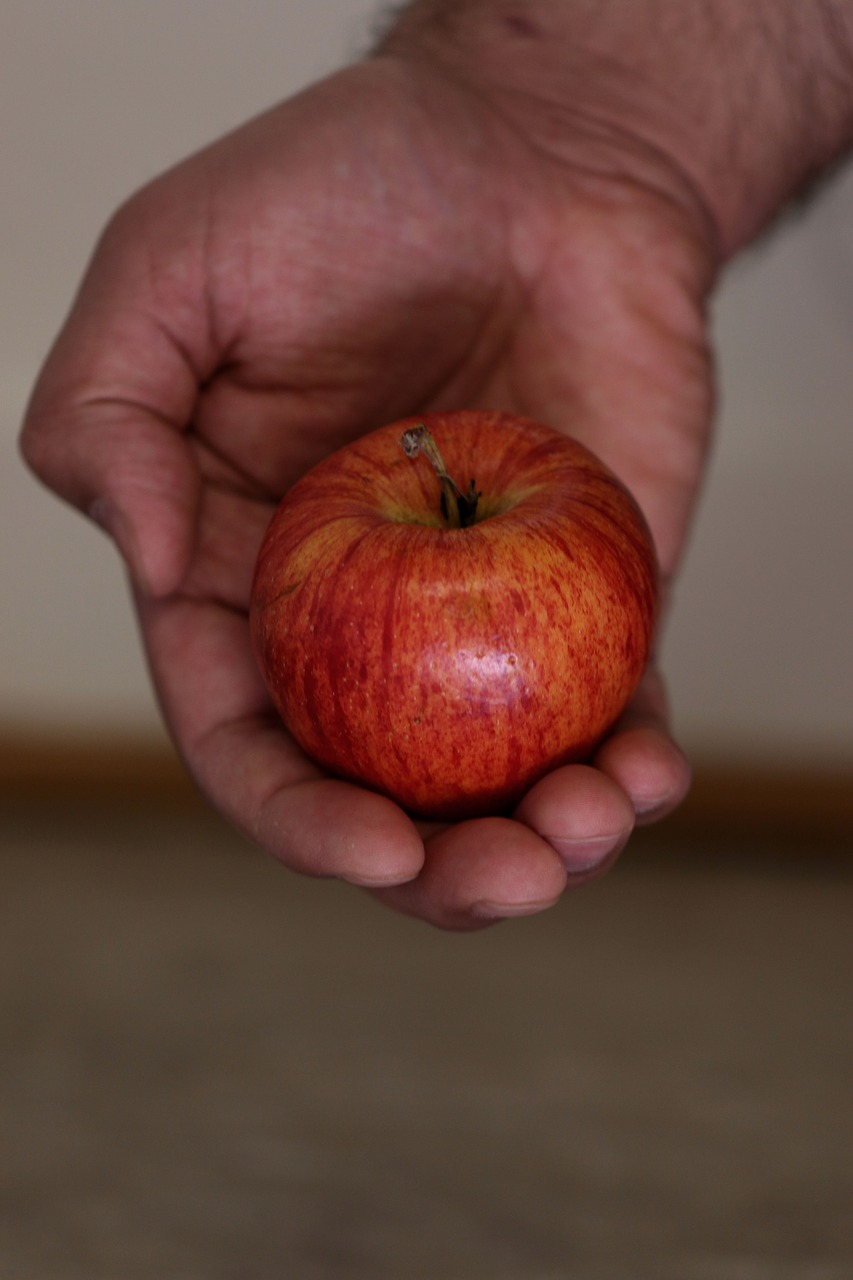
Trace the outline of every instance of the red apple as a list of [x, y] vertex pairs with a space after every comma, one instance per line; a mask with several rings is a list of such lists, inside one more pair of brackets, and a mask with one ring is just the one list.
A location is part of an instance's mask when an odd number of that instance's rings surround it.
[[494, 412], [459, 411], [426, 415], [379, 429], [326, 458], [290, 489], [273, 517], [258, 558], [250, 611], [254, 647], [272, 698], [287, 728], [310, 757], [333, 772], [384, 793], [415, 814], [446, 819], [507, 811], [535, 781], [557, 765], [586, 758], [627, 705], [646, 666], [655, 622], [657, 572], [653, 542], [637, 504], [617, 479], [582, 445], [529, 419]]

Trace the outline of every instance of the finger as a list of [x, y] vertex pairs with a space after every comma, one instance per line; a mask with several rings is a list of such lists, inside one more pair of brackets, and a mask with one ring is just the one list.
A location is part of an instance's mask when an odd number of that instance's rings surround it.
[[91, 397], [73, 406], [59, 408], [48, 416], [30, 416], [22, 436], [22, 450], [30, 466], [48, 486], [99, 524], [114, 540], [135, 584], [148, 594], [165, 595], [179, 587], [193, 556], [201, 480], [185, 442], [172, 427], [159, 421], [148, 410], [118, 401], [98, 403]]
[[[195, 309], [168, 284], [170, 265], [165, 249], [156, 274], [147, 255], [157, 253], [142, 237], [132, 218], [118, 220], [104, 237], [73, 308], [43, 368], [26, 413], [20, 444], [24, 457], [39, 477], [61, 496], [98, 521], [114, 537], [136, 583], [153, 594], [166, 594], [179, 584], [191, 557], [200, 482], [193, 455], [182, 433], [191, 419], [198, 386], [212, 357], [203, 330], [204, 307]], [[185, 322], [187, 333], [178, 334], [171, 325]]]
[[245, 612], [208, 601], [179, 600], [157, 601], [141, 596], [138, 603], [152, 670], [166, 721], [199, 788], [232, 822], [291, 869], [315, 876], [337, 876], [360, 885], [397, 884], [417, 875], [424, 861], [423, 843], [410, 819], [391, 801], [345, 783], [329, 780], [305, 757], [274, 716], [250, 648]]
[[664, 686], [658, 673], [650, 669], [646, 674], [631, 706], [594, 757], [593, 764], [630, 797], [639, 825], [649, 825], [676, 809], [690, 790], [691, 770], [686, 757], [670, 735]]
[[438, 832], [426, 841], [426, 860], [421, 874], [410, 883], [378, 893], [380, 900], [397, 910], [445, 929], [460, 930], [479, 929], [503, 919], [536, 914], [557, 903], [566, 885], [566, 870], [553, 848], [526, 825], [502, 817], [466, 821]]
[[205, 484], [200, 497], [192, 563], [181, 585], [181, 597], [223, 604], [241, 613], [247, 626], [252, 581], [259, 550], [275, 505], [255, 496]]
[[335, 877], [364, 888], [379, 888], [407, 883], [416, 877], [424, 864], [424, 846], [411, 819], [392, 801], [351, 784], [322, 776], [298, 751], [279, 726], [259, 718], [219, 727], [202, 745], [195, 759], [196, 768], [216, 793], [213, 798], [252, 839], [292, 871], [315, 877]]
[[424, 848], [413, 822], [390, 800], [350, 784], [325, 777], [302, 755], [280, 726], [264, 716], [219, 725], [191, 754], [192, 765], [211, 798], [245, 833], [292, 871], [315, 877], [335, 877], [361, 887], [375, 888], [404, 883], [418, 875], [423, 864]]
[[627, 843], [634, 825], [634, 810], [630, 799], [621, 786], [598, 770], [585, 765], [571, 765], [557, 770], [545, 777], [530, 790], [516, 809], [515, 817], [540, 835], [558, 854], [568, 874], [571, 888], [594, 878], [610, 866]]

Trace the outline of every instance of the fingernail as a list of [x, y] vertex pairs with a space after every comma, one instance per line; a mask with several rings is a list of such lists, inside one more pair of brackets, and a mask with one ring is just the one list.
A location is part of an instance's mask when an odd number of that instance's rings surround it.
[[654, 820], [658, 814], [664, 816], [672, 806], [673, 802], [671, 795], [667, 795], [651, 800], [643, 800], [635, 803], [635, 811], [637, 819], [647, 821]]
[[378, 874], [374, 872], [366, 873], [350, 872], [340, 875], [342, 879], [359, 888], [372, 889], [389, 888], [407, 883], [416, 878], [418, 871], [390, 872], [385, 875]]
[[546, 910], [555, 905], [559, 898], [546, 900], [542, 900], [508, 903], [493, 902], [488, 900], [475, 903], [471, 906], [470, 911], [472, 915], [486, 919], [499, 919], [519, 917], [536, 914]]
[[570, 876], [585, 873], [596, 869], [620, 852], [627, 842], [630, 833], [620, 833], [597, 837], [588, 837], [581, 839], [569, 839], [557, 837], [545, 837], [558, 854]]

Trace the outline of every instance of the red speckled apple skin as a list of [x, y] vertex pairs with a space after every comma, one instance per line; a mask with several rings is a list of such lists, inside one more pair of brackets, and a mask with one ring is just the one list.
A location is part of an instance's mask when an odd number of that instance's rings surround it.
[[[537, 779], [560, 764], [584, 759], [612, 726], [634, 693], [648, 659], [656, 620], [657, 568], [653, 543], [643, 516], [627, 490], [585, 447], [547, 427], [514, 415], [468, 410], [426, 415], [381, 428], [323, 460], [286, 494], [271, 522], [258, 558], [250, 611], [253, 645], [272, 698], [285, 725], [309, 756], [329, 770], [390, 796], [413, 814], [446, 820], [508, 811]], [[446, 527], [440, 512], [439, 482], [426, 457], [407, 458], [399, 444], [405, 430], [424, 422], [444, 457], [449, 473], [463, 490], [472, 478], [481, 494], [476, 523], [464, 529]]]

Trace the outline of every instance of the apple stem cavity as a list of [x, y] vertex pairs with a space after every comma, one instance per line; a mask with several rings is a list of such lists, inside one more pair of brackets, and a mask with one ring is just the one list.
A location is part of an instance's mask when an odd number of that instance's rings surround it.
[[405, 431], [400, 441], [401, 447], [408, 457], [414, 459], [422, 452], [431, 464], [440, 482], [440, 509], [443, 518], [450, 528], [463, 529], [475, 523], [478, 503], [481, 494], [476, 490], [474, 478], [470, 480], [467, 492], [463, 492], [449, 475], [442, 455], [432, 435], [423, 423]]

